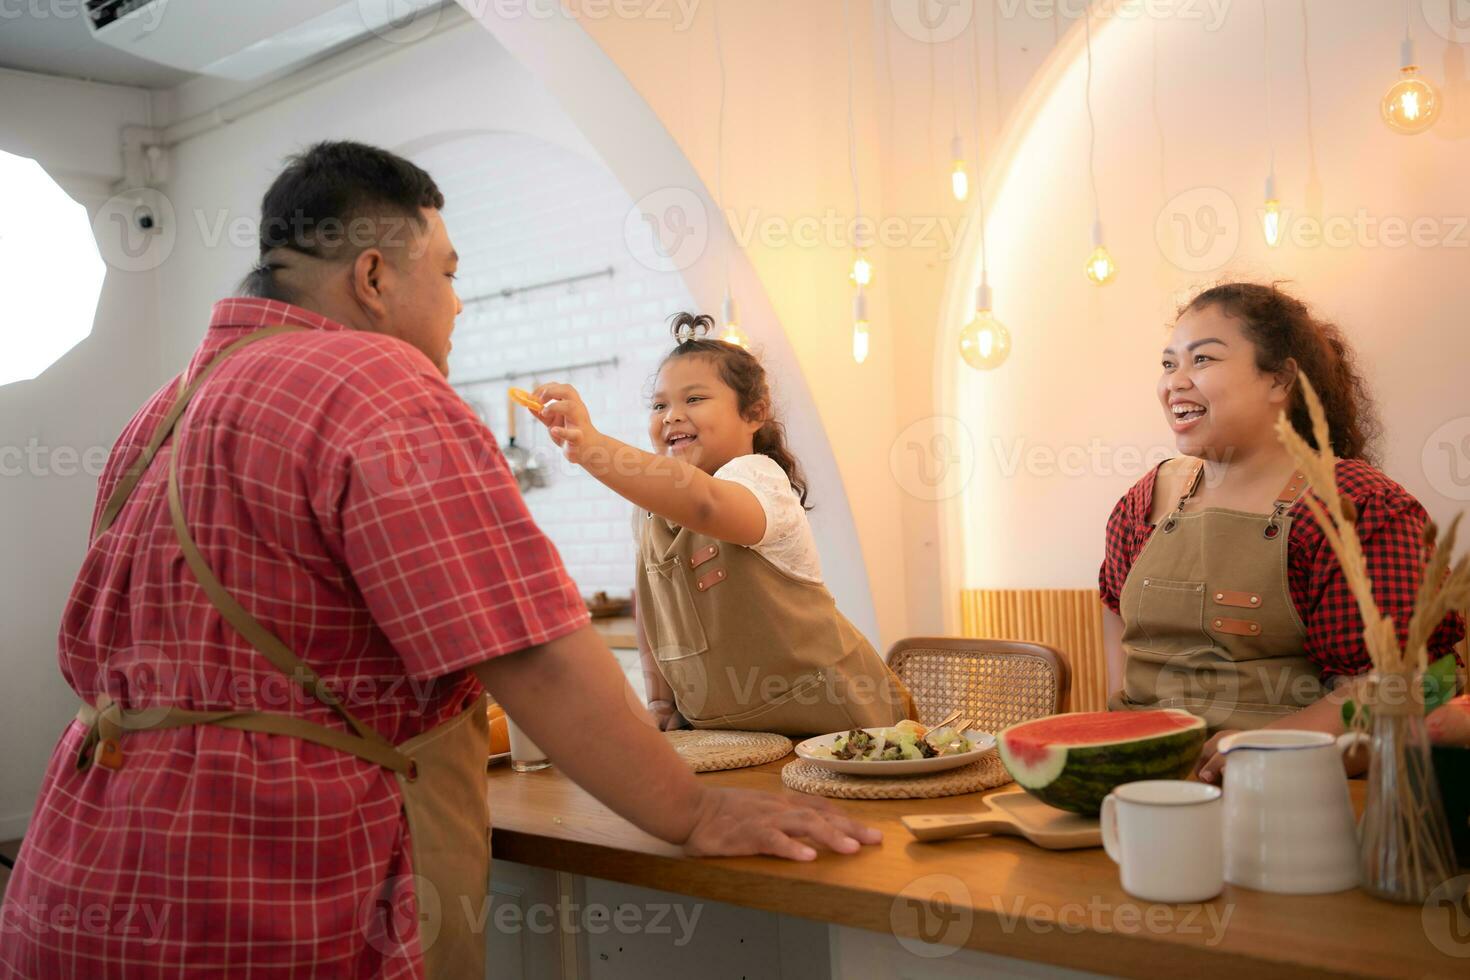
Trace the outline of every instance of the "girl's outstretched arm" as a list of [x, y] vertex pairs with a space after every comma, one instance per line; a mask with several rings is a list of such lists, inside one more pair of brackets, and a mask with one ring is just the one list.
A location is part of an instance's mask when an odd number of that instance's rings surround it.
[[760, 543], [766, 532], [765, 512], [756, 496], [741, 484], [715, 478], [684, 461], [643, 451], [595, 430], [583, 400], [572, 385], [553, 383], [540, 386], [534, 395], [544, 406], [539, 418], [569, 461], [581, 466], [602, 483], [637, 506], [695, 532], [747, 547]]

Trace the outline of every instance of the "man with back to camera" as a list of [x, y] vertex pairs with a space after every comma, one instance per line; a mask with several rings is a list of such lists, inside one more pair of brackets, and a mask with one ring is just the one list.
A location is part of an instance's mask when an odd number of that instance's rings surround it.
[[[458, 261], [440, 214], [444, 199], [427, 172], [389, 152], [353, 142], [324, 142], [292, 158], [262, 199], [261, 258], [235, 298], [221, 299], [184, 375], [158, 390], [123, 430], [100, 480], [91, 541], [63, 614], [58, 646], [62, 673], [84, 704], [54, 750], [0, 917], [0, 977], [196, 975], [227, 970], [265, 976], [484, 976], [484, 935], [459, 910], [481, 909], [489, 870], [484, 691], [488, 689], [566, 774], [631, 823], [693, 855], [767, 854], [810, 861], [814, 842], [847, 854], [880, 837], [825, 803], [701, 786], [635, 702], [552, 545], [532, 521], [492, 435], [446, 382], [450, 337], [461, 306], [452, 285]], [[103, 911], [62, 929], [54, 913], [60, 908]]]

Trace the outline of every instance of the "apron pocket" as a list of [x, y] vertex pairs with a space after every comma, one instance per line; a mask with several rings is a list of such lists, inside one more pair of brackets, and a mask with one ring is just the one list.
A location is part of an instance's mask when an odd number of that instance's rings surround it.
[[652, 630], [651, 645], [653, 656], [662, 675], [673, 691], [680, 713], [692, 721], [729, 706], [710, 696], [710, 680], [703, 656], [708, 649], [707, 637], [688, 586], [688, 572], [678, 557], [646, 566], [652, 608], [648, 614]]
[[1135, 616], [1139, 629], [1137, 648], [1166, 656], [1179, 656], [1193, 653], [1200, 649], [1213, 649], [1216, 645], [1204, 628], [1205, 586], [1203, 582], [1175, 580], [1150, 577], [1143, 580], [1137, 603]]

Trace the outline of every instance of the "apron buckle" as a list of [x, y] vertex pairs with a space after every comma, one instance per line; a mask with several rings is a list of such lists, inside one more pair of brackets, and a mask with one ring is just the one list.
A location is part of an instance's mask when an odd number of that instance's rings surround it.
[[118, 740], [111, 738], [103, 738], [98, 743], [95, 750], [94, 759], [96, 764], [113, 771], [119, 770], [123, 763], [123, 757]]

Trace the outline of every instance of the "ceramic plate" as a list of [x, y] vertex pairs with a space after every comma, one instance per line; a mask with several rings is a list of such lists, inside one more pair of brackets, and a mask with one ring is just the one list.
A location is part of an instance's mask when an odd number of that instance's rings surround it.
[[[996, 746], [995, 736], [975, 729], [964, 732], [975, 748], [968, 752], [916, 760], [871, 761], [834, 759], [815, 753], [818, 748], [829, 748], [837, 738], [847, 732], [838, 732], [807, 739], [796, 746], [795, 752], [798, 757], [838, 772], [863, 776], [905, 776], [927, 774], [961, 767], [972, 763]], [[867, 728], [868, 733], [875, 734], [882, 728]]]

